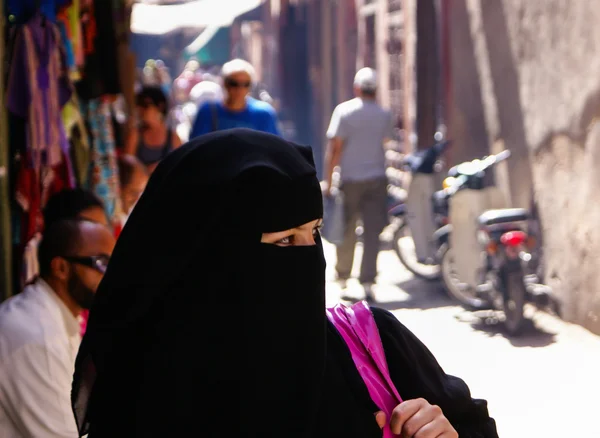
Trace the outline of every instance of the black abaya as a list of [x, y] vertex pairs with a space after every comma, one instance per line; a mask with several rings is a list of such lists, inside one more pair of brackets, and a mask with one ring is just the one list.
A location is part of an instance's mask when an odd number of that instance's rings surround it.
[[[461, 379], [446, 374], [431, 353], [418, 339], [388, 311], [377, 308], [371, 308], [379, 329], [391, 377], [402, 398], [406, 400], [424, 398], [430, 403], [440, 407], [461, 438], [497, 438], [495, 421], [489, 417], [486, 400], [472, 399], [468, 387]], [[381, 432], [375, 423], [374, 414], [379, 410], [370, 398], [368, 391], [353, 363], [349, 349], [335, 328], [329, 323], [328, 332], [328, 356], [323, 398], [318, 425], [313, 437], [381, 438]]]
[[[260, 243], [261, 233], [286, 230], [322, 217], [322, 199], [310, 149], [291, 144], [275, 136], [237, 128], [203, 136], [174, 151], [159, 165], [122, 232], [93, 307], [77, 360], [73, 389], [74, 409], [81, 434], [89, 432], [89, 438], [120, 437], [282, 437], [373, 438], [382, 436], [374, 420], [375, 407], [340, 336], [325, 318], [325, 263], [320, 238], [314, 247], [282, 247]], [[422, 397], [441, 407], [463, 437], [496, 437], [484, 404], [472, 400], [464, 382], [445, 375], [427, 349], [390, 314], [374, 309], [393, 379], [404, 399]]]

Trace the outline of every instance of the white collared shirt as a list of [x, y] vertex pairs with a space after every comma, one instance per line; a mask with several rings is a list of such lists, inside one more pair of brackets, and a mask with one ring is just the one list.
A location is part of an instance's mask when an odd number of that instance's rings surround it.
[[78, 434], [70, 399], [75, 360], [81, 340], [79, 321], [44, 280], [39, 280], [0, 305], [0, 438], [78, 438]]

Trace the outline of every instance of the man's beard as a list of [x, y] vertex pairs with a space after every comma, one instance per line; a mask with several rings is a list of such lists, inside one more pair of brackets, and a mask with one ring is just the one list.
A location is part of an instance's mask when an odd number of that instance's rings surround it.
[[89, 310], [91, 307], [95, 296], [95, 292], [91, 289], [83, 284], [83, 283], [79, 277], [75, 272], [72, 272], [68, 282], [68, 289], [69, 293], [78, 306], [79, 306], [83, 309]]

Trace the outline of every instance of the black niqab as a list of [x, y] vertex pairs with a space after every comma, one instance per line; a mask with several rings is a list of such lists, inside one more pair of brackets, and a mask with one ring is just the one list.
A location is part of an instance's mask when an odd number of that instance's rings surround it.
[[[120, 437], [377, 438], [382, 435], [375, 421], [376, 408], [341, 336], [325, 318], [325, 264], [321, 242], [309, 247], [281, 247], [260, 243], [261, 233], [286, 230], [322, 217], [322, 200], [310, 149], [292, 144], [270, 134], [238, 129], [210, 134], [197, 139], [174, 151], [159, 165], [122, 232], [92, 308], [87, 330], [77, 358], [72, 398], [80, 434], [89, 433], [89, 438]], [[404, 400], [421, 397], [440, 407], [462, 438], [497, 438], [495, 424], [488, 414], [485, 400], [473, 400], [463, 380], [446, 375], [428, 349], [389, 312], [372, 308], [379, 329], [392, 379]]]
[[241, 129], [212, 134], [193, 141], [171, 154], [159, 165], [121, 234], [92, 310], [87, 330], [77, 360], [73, 394], [74, 408], [81, 433], [90, 432], [90, 438], [109, 436], [238, 436], [253, 437], [280, 436], [309, 436], [318, 409], [326, 359], [326, 321], [324, 311], [325, 265], [321, 243], [310, 247], [282, 247], [260, 243], [261, 233], [290, 229], [322, 216], [322, 200], [310, 149], [291, 144], [275, 136]]

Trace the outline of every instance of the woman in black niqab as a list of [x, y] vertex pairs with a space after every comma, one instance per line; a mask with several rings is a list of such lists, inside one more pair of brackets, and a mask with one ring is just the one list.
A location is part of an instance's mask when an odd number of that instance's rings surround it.
[[[297, 227], [322, 218], [322, 199], [310, 148], [291, 144], [276, 136], [238, 128], [202, 136], [173, 152], [158, 166], [122, 232], [96, 298], [77, 359], [72, 399], [80, 434], [89, 433], [90, 438], [131, 436], [156, 437], [194, 436], [203, 437], [316, 437], [373, 438], [382, 436], [373, 414], [377, 411], [341, 337], [325, 318], [325, 262], [318, 232], [313, 245], [283, 247], [261, 242], [261, 235]], [[463, 437], [492, 437], [493, 420], [488, 418], [485, 403], [471, 399], [465, 383], [446, 375], [425, 347], [388, 312], [374, 309], [393, 380], [404, 398], [424, 397], [441, 407]]]

